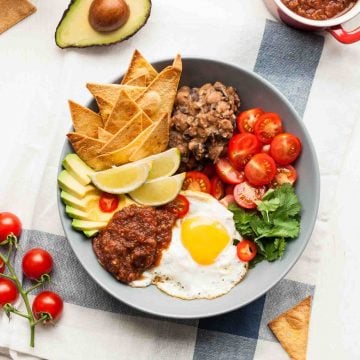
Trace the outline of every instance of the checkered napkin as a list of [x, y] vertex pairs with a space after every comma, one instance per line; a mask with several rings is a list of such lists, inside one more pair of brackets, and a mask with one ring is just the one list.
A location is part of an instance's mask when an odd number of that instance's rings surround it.
[[[57, 11], [49, 11], [41, 27], [33, 23], [34, 35], [25, 55], [10, 46], [14, 41], [23, 44], [22, 34], [9, 34], [0, 45], [2, 69], [7, 65], [12, 70], [0, 76], [0, 98], [6, 100], [4, 114], [0, 120], [2, 126], [5, 118], [14, 120], [2, 128], [0, 150], [6, 162], [0, 165], [0, 201], [2, 208], [18, 213], [23, 220], [26, 229], [21, 238], [21, 247], [14, 259], [16, 268], [20, 274], [20, 260], [24, 251], [37, 246], [44, 247], [54, 255], [56, 266], [50, 288], [60, 293], [66, 302], [63, 317], [57, 325], [46, 329], [38, 326], [35, 350], [28, 347], [28, 324], [22, 319], [14, 316], [11, 322], [0, 312], [0, 350], [17, 359], [29, 354], [36, 357], [54, 359], [247, 359], [287, 359], [286, 354], [267, 327], [269, 321], [315, 291], [317, 269], [321, 253], [321, 243], [332, 235], [327, 222], [329, 205], [332, 199], [332, 187], [336, 182], [344, 151], [342, 143], [330, 153], [331, 145], [338, 135], [339, 127], [330, 127], [325, 138], [321, 130], [324, 124], [335, 124], [341, 112], [332, 101], [324, 100], [333, 92], [337, 92], [339, 102], [342, 95], [336, 84], [337, 71], [328, 63], [320, 61], [324, 47], [324, 38], [319, 35], [298, 32], [272, 20], [266, 20], [267, 13], [263, 6], [247, 0], [241, 1], [230, 0], [227, 9], [214, 0], [185, 1], [180, 4], [163, 0], [154, 3], [153, 14], [146, 29], [137, 37], [124, 44], [107, 49], [61, 52], [38, 43], [38, 39], [52, 41], [47, 35], [65, 4], [65, 0], [54, 6]], [[231, 62], [256, 72], [269, 80], [283, 92], [302, 116], [311, 134], [319, 155], [322, 177], [322, 189], [328, 200], [322, 200], [320, 213], [310, 243], [301, 258], [287, 276], [266, 294], [249, 305], [228, 314], [205, 319], [184, 321], [153, 317], [130, 308], [109, 295], [91, 279], [79, 263], [62, 232], [56, 208], [56, 182], [58, 158], [70, 120], [65, 104], [68, 97], [85, 104], [90, 97], [86, 92], [80, 93], [78, 89], [88, 81], [108, 82], [125, 69], [129, 57], [136, 46], [150, 59], [156, 44], [157, 58], [167, 58], [180, 51], [184, 56], [202, 56]], [[24, 64], [25, 59], [33, 64], [26, 69], [18, 66]], [[259, 15], [254, 22], [246, 19], [255, 13]], [[207, 8], [204, 18], [194, 16]], [[236, 9], [239, 15], [233, 18], [231, 8]], [[333, 51], [331, 46], [325, 47], [327, 52]], [[178, 15], [171, 17], [170, 12]]]

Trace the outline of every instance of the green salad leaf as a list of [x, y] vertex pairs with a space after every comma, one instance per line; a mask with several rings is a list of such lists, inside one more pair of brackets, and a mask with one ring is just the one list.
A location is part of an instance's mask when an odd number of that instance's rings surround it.
[[229, 210], [233, 212], [235, 225], [242, 237], [252, 240], [256, 243], [258, 249], [258, 253], [255, 259], [249, 264], [252, 266], [263, 260], [274, 261], [282, 257], [286, 249], [288, 240], [298, 238], [300, 231], [300, 219], [301, 205], [293, 187], [289, 184], [283, 184], [277, 188], [268, 190], [261, 201], [257, 202], [257, 210], [246, 210], [234, 204], [229, 204]]

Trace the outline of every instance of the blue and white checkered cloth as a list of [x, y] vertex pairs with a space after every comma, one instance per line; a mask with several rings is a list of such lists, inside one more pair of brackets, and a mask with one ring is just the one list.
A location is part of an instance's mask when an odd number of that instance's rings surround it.
[[[63, 0], [52, 9], [39, 1], [38, 7], [41, 18], [50, 17], [43, 24], [46, 31], [37, 26], [36, 17], [28, 19], [30, 48], [18, 52], [9, 45], [14, 41], [23, 47], [24, 25], [16, 27], [4, 36], [5, 45], [0, 44], [2, 70], [8, 65], [12, 71], [0, 78], [0, 84], [7, 87], [6, 93], [10, 106], [5, 108], [5, 116], [0, 119], [15, 117], [10, 131], [0, 135], [2, 155], [10, 160], [0, 168], [3, 174], [0, 180], [0, 201], [2, 208], [18, 213], [24, 221], [25, 230], [21, 238], [21, 248], [15, 258], [16, 269], [20, 270], [21, 253], [37, 245], [48, 249], [54, 256], [56, 266], [50, 288], [60, 293], [66, 302], [64, 316], [56, 326], [48, 329], [38, 328], [36, 349], [28, 348], [28, 331], [26, 322], [15, 317], [10, 322], [0, 312], [0, 347], [14, 358], [21, 359], [27, 354], [42, 358], [57, 359], [227, 359], [288, 359], [267, 325], [269, 321], [307, 296], [314, 295], [322, 240], [330, 236], [327, 224], [331, 188], [341, 163], [342, 148], [336, 149], [330, 155], [328, 143], [336, 140], [337, 132], [330, 129], [325, 140], [320, 127], [327, 122], [336, 121], [339, 111], [328, 106], [325, 120], [320, 116], [325, 110], [318, 107], [315, 101], [325, 88], [324, 84], [336, 77], [336, 72], [327, 72], [327, 77], [320, 73], [316, 84], [317, 73], [324, 46], [324, 36], [316, 34], [299, 32], [275, 21], [266, 19], [267, 14], [264, 6], [247, 0], [243, 2], [231, 0], [226, 7], [215, 1], [199, 0], [195, 11], [191, 11], [191, 1], [183, 1], [181, 5], [163, 0], [154, 4], [152, 17], [146, 27], [135, 37], [127, 43], [104, 49], [72, 50], [64, 53], [55, 48], [52, 40], [46, 33], [57, 20], [61, 10], [67, 3]], [[79, 92], [87, 81], [107, 82], [116, 77], [123, 71], [134, 47], [138, 48], [149, 58], [166, 58], [180, 51], [184, 56], [202, 56], [231, 62], [253, 70], [267, 79], [284, 93], [302, 116], [312, 135], [319, 155], [323, 184], [329, 200], [323, 201], [312, 239], [302, 257], [288, 275], [265, 295], [239, 310], [220, 316], [197, 320], [172, 320], [150, 316], [126, 306], [109, 295], [90, 278], [73, 253], [60, 227], [56, 206], [56, 170], [61, 148], [70, 120], [66, 107], [66, 98], [73, 98], [86, 104], [90, 95]], [[25, 69], [27, 56], [35, 67]], [[10, 134], [20, 134], [12, 143]], [[0, 86], [0, 96], [5, 94]], [[36, 42], [44, 41], [46, 46]]]

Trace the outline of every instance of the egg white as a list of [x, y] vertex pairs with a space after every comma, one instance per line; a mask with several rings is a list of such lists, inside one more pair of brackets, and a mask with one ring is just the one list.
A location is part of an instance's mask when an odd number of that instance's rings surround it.
[[[172, 239], [168, 248], [163, 250], [161, 260], [159, 265], [145, 272], [140, 280], [133, 281], [130, 285], [134, 287], [145, 287], [151, 284], [156, 285], [159, 289], [172, 296], [183, 299], [212, 299], [218, 297], [227, 293], [244, 278], [248, 268], [247, 263], [243, 262], [237, 257], [236, 248], [233, 244], [233, 239], [240, 239], [240, 235], [236, 231], [232, 213], [211, 196], [205, 193], [189, 191], [185, 191], [181, 193], [188, 198], [190, 205], [189, 213], [182, 219], [178, 220], [172, 231]], [[215, 220], [223, 225], [229, 235], [229, 243], [211, 265], [201, 265], [194, 261], [189, 252], [184, 246], [181, 237], [181, 225], [182, 221], [196, 216]]]

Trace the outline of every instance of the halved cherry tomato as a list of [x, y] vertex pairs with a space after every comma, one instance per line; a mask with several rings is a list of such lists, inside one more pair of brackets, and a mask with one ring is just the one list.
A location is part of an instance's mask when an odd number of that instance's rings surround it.
[[228, 149], [228, 155], [231, 162], [237, 170], [242, 170], [246, 164], [254, 154], [260, 152], [261, 146], [260, 142], [254, 134], [246, 133], [240, 133], [242, 134], [237, 134], [232, 137], [229, 142]]
[[174, 200], [164, 206], [164, 209], [176, 215], [178, 217], [176, 218], [181, 218], [185, 216], [188, 213], [189, 209], [189, 202], [186, 197], [180, 194], [174, 199]]
[[237, 255], [241, 261], [248, 262], [254, 259], [257, 253], [257, 249], [255, 243], [249, 240], [241, 240], [237, 245]]
[[17, 300], [19, 293], [18, 289], [13, 281], [6, 278], [1, 278], [0, 276], [0, 308], [2, 308], [5, 304], [9, 303], [12, 304]]
[[32, 306], [32, 310], [36, 319], [40, 319], [44, 314], [49, 314], [51, 320], [45, 321], [45, 323], [50, 321], [55, 322], [61, 316], [63, 309], [63, 301], [61, 297], [57, 294], [53, 292], [49, 291], [44, 291], [35, 296]]
[[288, 165], [296, 160], [300, 153], [302, 147], [300, 139], [294, 135], [289, 133], [283, 133], [276, 136], [272, 141], [270, 147], [270, 153], [274, 160], [279, 164], [284, 165]]
[[214, 176], [216, 174], [215, 165], [211, 163], [209, 163], [205, 165], [202, 171], [202, 173], [203, 173], [210, 178]]
[[220, 199], [223, 197], [224, 197], [225, 193], [224, 185], [223, 183], [218, 176], [214, 176], [210, 181], [211, 187], [210, 194], [214, 197], [219, 200]]
[[242, 112], [238, 115], [236, 120], [237, 124], [237, 126], [240, 132], [245, 133], [245, 132], [252, 133], [254, 132], [254, 126], [257, 120], [264, 112], [262, 109], [258, 108], [254, 108]]
[[261, 150], [262, 153], [270, 154], [270, 144], [267, 144], [263, 145], [263, 146]]
[[0, 273], [4, 273], [5, 269], [5, 264], [0, 258]]
[[286, 165], [288, 166], [281, 166], [277, 168], [275, 177], [274, 178], [272, 182], [272, 186], [275, 187], [283, 184], [288, 183], [292, 185], [294, 184], [297, 178], [297, 173], [296, 169], [292, 166], [290, 165]]
[[244, 173], [243, 171], [239, 171], [235, 169], [228, 159], [223, 158], [219, 160], [216, 164], [216, 170], [217, 174], [222, 181], [227, 184], [234, 185], [238, 184], [244, 181], [245, 177], [244, 178]]
[[225, 190], [225, 194], [228, 195], [233, 195], [235, 185], [226, 185]]
[[100, 197], [99, 202], [99, 206], [102, 212], [110, 213], [116, 210], [118, 206], [119, 202], [119, 196], [115, 194], [111, 194], [103, 192]]
[[250, 209], [254, 209], [257, 207], [256, 202], [256, 201], [261, 200], [264, 195], [266, 190], [266, 186], [260, 187], [255, 187], [251, 186], [248, 182], [243, 182], [243, 183], [236, 185], [234, 189], [234, 198], [238, 205], [244, 208]]
[[275, 113], [265, 113], [259, 117], [254, 126], [254, 133], [262, 143], [269, 144], [274, 137], [278, 134], [283, 133], [283, 128], [281, 118]]
[[196, 171], [191, 171], [186, 173], [186, 177], [183, 183], [182, 189], [185, 190], [199, 191], [201, 192], [210, 193], [210, 189], [211, 187], [209, 178], [204, 174], [200, 172]]
[[245, 167], [245, 176], [250, 184], [255, 186], [259, 186], [268, 184], [272, 181], [276, 174], [276, 166], [275, 162], [272, 157], [264, 153], [260, 153], [253, 156], [250, 160]]
[[234, 196], [231, 194], [227, 195], [223, 198], [220, 201], [220, 203], [226, 207], [227, 209], [229, 205], [235, 202], [235, 200]]
[[6, 240], [8, 236], [8, 235], [12, 234], [18, 237], [20, 236], [22, 229], [22, 225], [20, 220], [16, 215], [9, 212], [2, 212], [4, 213], [0, 213], [0, 243]]
[[22, 268], [24, 275], [30, 279], [36, 280], [40, 278], [43, 274], [48, 274], [52, 271], [53, 265], [53, 259], [50, 253], [45, 250], [41, 248], [34, 248], [26, 252], [22, 260]]

